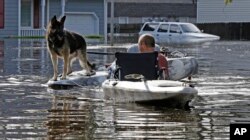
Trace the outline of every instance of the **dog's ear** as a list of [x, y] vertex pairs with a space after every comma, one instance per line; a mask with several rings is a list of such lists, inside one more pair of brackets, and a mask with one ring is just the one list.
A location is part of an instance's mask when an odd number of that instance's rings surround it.
[[57, 19], [55, 14], [51, 20], [51, 23], [52, 25], [57, 22]]
[[63, 16], [60, 20], [61, 25], [65, 25], [64, 24], [66, 17], [67, 16]]
[[55, 22], [57, 19], [55, 14], [51, 20], [51, 22]]

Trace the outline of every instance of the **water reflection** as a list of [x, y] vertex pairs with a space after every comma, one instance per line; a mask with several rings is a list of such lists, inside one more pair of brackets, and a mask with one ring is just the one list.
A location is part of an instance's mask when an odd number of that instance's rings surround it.
[[61, 138], [59, 139], [65, 138], [65, 139], [69, 138], [73, 139], [74, 138], [78, 138], [76, 139], [82, 138], [87, 139], [87, 135], [86, 130], [88, 133], [90, 126], [91, 122], [90, 121], [90, 112], [88, 111], [92, 111], [88, 109], [89, 105], [90, 104], [78, 104], [79, 101], [75, 100], [78, 98], [72, 97], [63, 97], [55, 96], [53, 102], [53, 104], [52, 109], [48, 110], [51, 113], [48, 116], [49, 121], [46, 125], [48, 126], [48, 130], [47, 134], [49, 139]]
[[0, 40], [0, 73], [3, 72], [4, 64], [3, 65], [4, 57], [4, 41], [2, 40]]
[[35, 76], [10, 76], [12, 77], [6, 76], [1, 76], [0, 79], [0, 135], [1, 139], [13, 139], [34, 138], [34, 139], [42, 137], [46, 135], [45, 130], [46, 130], [43, 124], [45, 120], [47, 113], [47, 108], [51, 105], [48, 101], [49, 96], [43, 94], [43, 89], [41, 89], [40, 81], [45, 81], [41, 77]]
[[[199, 92], [199, 96], [195, 100], [193, 104], [194, 108], [190, 111], [187, 111], [164, 107], [143, 105], [132, 103], [120, 104], [116, 104], [111, 101], [103, 100], [103, 95], [100, 87], [76, 87], [69, 90], [55, 91], [42, 86], [52, 75], [52, 67], [50, 59], [45, 46], [46, 44], [44, 40], [38, 41], [8, 39], [0, 41], [0, 137], [3, 139], [167, 139], [229, 139], [229, 126], [230, 122], [238, 121], [242, 122], [250, 120], [250, 94], [250, 78], [249, 74], [250, 68], [250, 43], [239, 41], [219, 41], [208, 44], [187, 46], [168, 46], [170, 50], [179, 50], [196, 57], [199, 63], [199, 72], [193, 79]], [[88, 54], [91, 61], [97, 64], [100, 68], [113, 61], [114, 56], [110, 55]], [[90, 46], [89, 51], [105, 52], [126, 51], [117, 44], [116, 48], [109, 49], [102, 46]], [[74, 70], [80, 69], [78, 63], [74, 63]], [[58, 68], [61, 69], [61, 61]]]
[[[52, 109], [49, 110], [50, 114], [48, 117], [49, 120], [47, 124], [48, 130], [48, 138], [53, 139], [59, 139], [63, 138], [68, 139], [117, 139], [147, 139], [145, 138], [154, 139], [164, 139], [168, 138], [170, 139], [175, 138], [184, 139], [199, 138], [198, 134], [192, 133], [195, 130], [197, 130], [198, 123], [197, 116], [194, 112], [187, 112], [182, 110], [178, 110], [165, 108], [160, 108], [153, 106], [141, 106], [135, 103], [121, 104], [115, 104], [110, 101], [97, 100], [93, 100], [90, 98], [85, 98], [73, 96], [54, 96]], [[93, 94], [92, 92], [87, 94]]]
[[0, 48], [2, 48], [4, 56], [4, 60], [2, 62], [3, 66], [3, 70], [0, 72], [4, 74], [4, 75], [15, 74], [37, 74], [42, 75], [47, 74], [46, 66], [47, 67], [48, 67], [49, 61], [49, 57], [46, 49], [44, 40], [35, 40], [33, 41], [27, 40], [7, 39], [3, 40], [4, 44], [4, 46]]

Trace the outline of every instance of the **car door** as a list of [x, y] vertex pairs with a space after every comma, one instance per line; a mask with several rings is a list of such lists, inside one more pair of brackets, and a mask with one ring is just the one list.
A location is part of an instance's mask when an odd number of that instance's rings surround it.
[[156, 39], [157, 38], [159, 43], [169, 43], [169, 24], [167, 23], [164, 23], [160, 24], [158, 29], [157, 30], [156, 37], [157, 35]]
[[174, 43], [174, 44], [182, 42], [181, 41], [182, 32], [180, 26], [177, 24], [170, 24], [169, 31], [169, 43]]

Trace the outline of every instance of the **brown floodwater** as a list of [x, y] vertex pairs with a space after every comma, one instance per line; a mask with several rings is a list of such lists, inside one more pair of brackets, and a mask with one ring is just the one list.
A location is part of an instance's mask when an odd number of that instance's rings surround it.
[[[102, 89], [98, 86], [75, 87], [68, 90], [53, 90], [43, 86], [52, 76], [52, 67], [50, 59], [46, 49], [46, 44], [44, 40], [27, 40], [5, 39], [0, 41], [0, 139], [84, 139], [88, 140], [95, 139], [201, 139], [229, 139], [229, 125], [233, 122], [250, 122], [250, 42], [244, 41], [221, 41], [198, 45], [169, 46], [169, 50], [179, 50], [197, 58], [199, 65], [199, 73], [192, 78], [198, 91], [198, 96], [193, 103], [193, 108], [189, 111], [168, 107], [130, 103], [119, 104], [109, 100], [104, 100]], [[88, 54], [91, 61], [96, 63], [98, 67], [103, 67], [104, 65], [113, 61], [114, 56], [110, 55]], [[124, 49], [118, 48], [106, 49], [104, 46], [90, 45], [89, 51], [106, 52], [124, 51]], [[78, 63], [74, 63], [74, 70], [80, 70]], [[125, 44], [114, 45], [121, 46]], [[60, 70], [62, 62], [60, 62]]]

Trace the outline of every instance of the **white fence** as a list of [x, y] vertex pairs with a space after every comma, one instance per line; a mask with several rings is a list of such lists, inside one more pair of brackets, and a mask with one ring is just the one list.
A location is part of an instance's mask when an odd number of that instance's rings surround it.
[[45, 36], [46, 30], [44, 29], [21, 29], [20, 34], [20, 36], [27, 36], [25, 37], [29, 36], [27, 37], [38, 36]]

